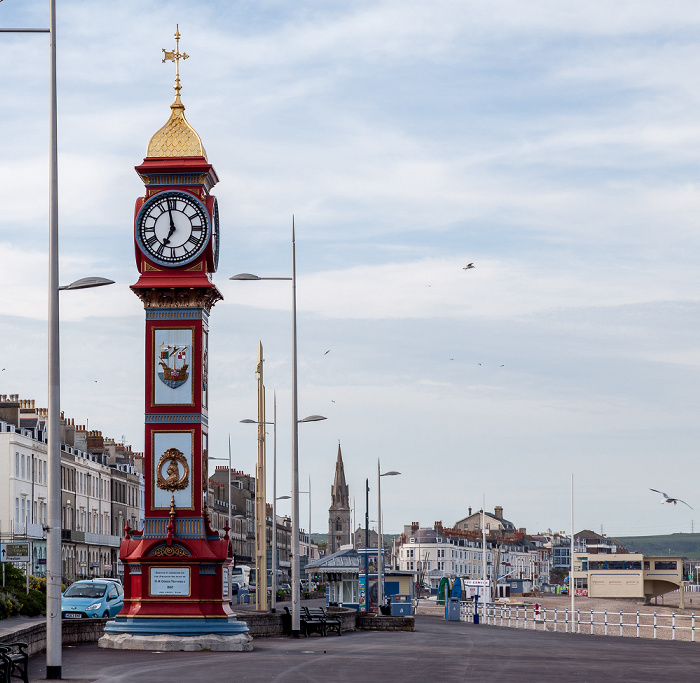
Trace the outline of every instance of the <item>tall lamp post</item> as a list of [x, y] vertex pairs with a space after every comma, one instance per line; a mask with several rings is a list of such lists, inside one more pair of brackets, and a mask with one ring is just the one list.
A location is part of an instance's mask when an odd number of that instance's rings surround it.
[[113, 284], [113, 280], [97, 277], [82, 278], [64, 286], [58, 286], [58, 246], [56, 233], [56, 240], [51, 239], [50, 250], [49, 333], [48, 366], [49, 370], [49, 402], [47, 418], [48, 424], [47, 452], [48, 458], [48, 511], [47, 552], [47, 664], [46, 679], [62, 679], [62, 636], [61, 613], [62, 563], [61, 550], [61, 453], [60, 430], [60, 334], [58, 295], [59, 291], [91, 288]]
[[365, 523], [365, 560], [364, 564], [365, 584], [365, 611], [368, 615], [370, 611], [369, 580], [369, 489], [369, 480], [367, 477], [366, 482], [366, 500]]
[[[271, 598], [271, 612], [276, 612], [277, 566], [277, 534], [276, 511], [276, 501], [290, 499], [290, 496], [285, 495], [277, 497], [276, 495], [276, 395], [275, 393], [273, 408], [273, 421], [261, 423], [251, 419], [244, 419], [239, 422], [246, 424], [273, 424], [273, 523], [272, 546], [272, 575]], [[326, 419], [324, 416], [312, 415], [301, 420], [298, 422], [306, 422], [317, 421]], [[311, 510], [309, 501], [309, 525], [311, 520]], [[299, 491], [300, 494], [305, 493], [310, 493], [310, 476], [309, 479], [309, 492]]]
[[[49, 0], [50, 28], [0, 29], [4, 33], [50, 33], [50, 135], [49, 190], [49, 258], [48, 335], [49, 339], [48, 362], [48, 424], [47, 453], [49, 466], [47, 515], [48, 519], [47, 548], [47, 614], [46, 679], [58, 679], [62, 678], [61, 580], [61, 541], [60, 434], [60, 368], [59, 345], [59, 304], [58, 293], [60, 289], [80, 288], [77, 282], [65, 287], [59, 287], [58, 202], [57, 102], [56, 53], [56, 11], [55, 0]], [[90, 287], [112, 284], [112, 281], [103, 280], [83, 287]]]
[[[250, 419], [239, 420], [243, 424], [257, 424], [260, 429], [264, 431], [264, 425], [269, 424], [273, 424], [273, 516], [272, 553], [272, 575], [271, 598], [271, 612], [276, 612], [276, 571], [277, 567], [276, 528], [276, 500], [278, 499], [276, 495], [276, 391], [273, 395], [273, 421], [258, 421]], [[264, 501], [266, 498], [266, 494], [263, 490], [262, 495]], [[258, 585], [261, 585], [260, 576], [257, 580]], [[262, 526], [265, 531], [267, 526]], [[290, 498], [287, 495], [283, 498]], [[266, 586], [266, 576], [265, 578], [265, 588]], [[266, 543], [263, 539], [263, 545]]]
[[[228, 533], [231, 534], [232, 530], [231, 526], [232, 522], [231, 490], [231, 476], [232, 472], [231, 463], [231, 446], [230, 435], [229, 433], [228, 446], [228, 484], [227, 497], [228, 519]], [[231, 601], [232, 597], [231, 592], [232, 588], [231, 569], [229, 564], [227, 585], [228, 589], [228, 600]], [[223, 458], [209, 457], [210, 460], [226, 460]], [[232, 538], [229, 535], [229, 543], [232, 550], [233, 548]]]
[[[309, 474], [308, 485], [308, 491], [299, 491], [300, 494], [308, 494], [309, 509], [309, 513], [308, 536], [308, 549], [307, 562], [311, 560], [311, 480]], [[307, 589], [310, 593], [310, 587], [311, 581], [310, 574], [307, 578]]]
[[292, 286], [292, 431], [292, 622], [291, 631], [293, 637], [300, 637], [300, 584], [299, 539], [299, 490], [298, 467], [298, 423], [327, 419], [322, 416], [311, 416], [302, 420], [298, 419], [297, 353], [296, 304], [296, 276], [294, 219], [293, 219], [292, 242], [292, 277], [261, 277], [247, 273], [238, 274], [228, 278], [232, 280], [291, 280]]
[[291, 496], [285, 495], [283, 496], [275, 497], [273, 504], [273, 549], [272, 553], [273, 567], [272, 592], [271, 601], [271, 612], [276, 613], [277, 572], [277, 534], [276, 511], [276, 500], [286, 500], [291, 499]]
[[383, 473], [381, 471], [380, 459], [378, 458], [378, 509], [378, 516], [377, 520], [378, 526], [378, 607], [382, 607], [384, 594], [383, 587], [383, 565], [382, 552], [383, 548], [382, 529], [381, 492], [381, 478], [384, 476], [394, 476], [402, 474], [397, 471], [390, 471]]

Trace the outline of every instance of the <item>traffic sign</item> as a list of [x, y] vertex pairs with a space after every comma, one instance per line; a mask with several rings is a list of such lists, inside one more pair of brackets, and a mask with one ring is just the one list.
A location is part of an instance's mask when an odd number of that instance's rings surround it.
[[0, 543], [0, 561], [5, 562], [30, 562], [30, 544], [22, 542], [23, 543]]

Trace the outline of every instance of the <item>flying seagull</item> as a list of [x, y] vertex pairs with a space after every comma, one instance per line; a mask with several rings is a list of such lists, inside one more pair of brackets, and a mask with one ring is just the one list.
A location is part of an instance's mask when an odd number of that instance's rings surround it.
[[323, 354], [326, 355], [330, 352], [330, 349], [328, 350]]
[[690, 508], [693, 509], [689, 504], [682, 500], [677, 498], [670, 497], [664, 492], [651, 488], [649, 489], [653, 491], [661, 494], [663, 498], [660, 502], [661, 504], [668, 503], [672, 503], [677, 506], [678, 501], [686, 505]]
[[468, 263], [463, 269], [465, 270], [475, 268], [474, 263]]

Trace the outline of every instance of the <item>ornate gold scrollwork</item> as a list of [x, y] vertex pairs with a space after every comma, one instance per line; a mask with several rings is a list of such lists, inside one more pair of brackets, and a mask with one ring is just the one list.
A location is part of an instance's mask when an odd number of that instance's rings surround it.
[[149, 557], [190, 557], [191, 555], [186, 549], [178, 545], [163, 545], [155, 548], [149, 555]]
[[[157, 476], [157, 486], [161, 489], [169, 491], [184, 490], [189, 484], [189, 466], [187, 460], [181, 451], [175, 448], [171, 448], [162, 454], [158, 463], [156, 472]], [[167, 467], [167, 477], [163, 477], [162, 472], [163, 465], [167, 462], [171, 463]], [[178, 464], [182, 465], [183, 471], [182, 477], [180, 471]]]

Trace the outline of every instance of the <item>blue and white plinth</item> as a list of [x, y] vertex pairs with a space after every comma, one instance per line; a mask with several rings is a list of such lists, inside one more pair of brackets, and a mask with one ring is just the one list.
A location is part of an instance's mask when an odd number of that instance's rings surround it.
[[227, 619], [161, 618], [117, 618], [105, 625], [105, 634], [98, 642], [99, 647], [113, 649], [176, 651], [253, 651], [252, 638], [245, 623], [231, 617]]

